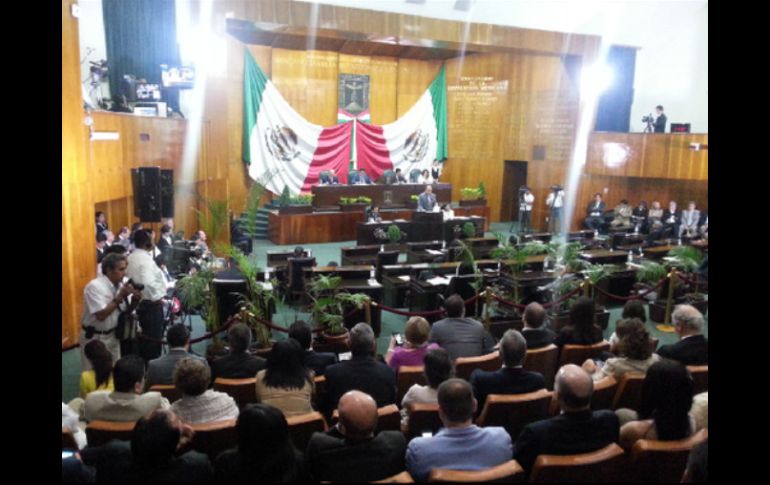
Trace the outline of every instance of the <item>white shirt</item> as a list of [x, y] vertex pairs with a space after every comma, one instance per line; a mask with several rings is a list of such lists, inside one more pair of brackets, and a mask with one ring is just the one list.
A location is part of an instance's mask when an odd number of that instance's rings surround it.
[[102, 275], [88, 282], [84, 290], [84, 311], [81, 320], [81, 325], [86, 327], [93, 326], [98, 331], [107, 331], [116, 327], [118, 322], [118, 317], [120, 313], [117, 309], [108, 315], [104, 320], [100, 321], [96, 318], [95, 313], [105, 309], [116, 296], [122, 284], [120, 284], [116, 287], [106, 276]]
[[434, 182], [434, 181], [431, 175], [428, 175], [428, 177], [425, 177], [421, 175], [420, 176], [418, 179], [418, 183], [423, 184], [430, 184]]
[[447, 210], [449, 211], [443, 211], [443, 219], [444, 221], [452, 219], [455, 217], [454, 211], [451, 209]]
[[166, 295], [166, 282], [162, 270], [158, 267], [150, 253], [146, 250], [137, 248], [132, 254], [128, 256], [128, 266], [126, 275], [136, 283], [144, 284], [145, 288], [142, 291], [142, 297], [147, 300], [155, 302], [159, 300]]
[[520, 210], [525, 211], [532, 211], [533, 204], [534, 200], [534, 195], [530, 193], [528, 193], [524, 195], [523, 200], [524, 201], [520, 206]]
[[546, 201], [546, 205], [550, 206], [553, 201], [553, 208], [561, 208], [563, 205], [563, 199], [565, 195], [564, 191], [560, 190], [556, 195], [555, 203], [554, 200], [554, 192], [551, 192], [548, 196]]

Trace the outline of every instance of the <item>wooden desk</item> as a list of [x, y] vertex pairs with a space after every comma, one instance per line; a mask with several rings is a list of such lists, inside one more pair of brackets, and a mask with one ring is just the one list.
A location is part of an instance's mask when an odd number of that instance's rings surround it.
[[[274, 250], [272, 251], [267, 251], [266, 256], [267, 262], [267, 266], [272, 268], [285, 267], [288, 265], [288, 258], [294, 257], [294, 250]], [[302, 253], [302, 257], [312, 257], [311, 250], [305, 249]]]
[[[462, 234], [462, 228], [464, 224], [470, 222], [474, 224], [477, 236], [483, 236], [487, 222], [487, 218], [477, 216], [461, 217], [445, 221], [430, 222], [418, 221], [384, 221], [380, 223], [357, 223], [356, 240], [358, 245], [382, 244], [388, 240], [378, 240], [375, 233], [379, 228], [387, 234], [388, 227], [395, 224], [401, 231], [406, 233], [406, 242], [413, 242], [443, 240], [450, 243], [458, 234]], [[412, 217], [420, 218], [420, 213], [413, 213]], [[497, 239], [494, 244], [497, 245]]]
[[595, 249], [582, 252], [579, 257], [591, 263], [598, 264], [624, 263], [627, 259], [627, 253], [619, 251], [613, 251], [601, 249]]
[[379, 245], [363, 245], [365, 246], [341, 247], [341, 263], [343, 266], [356, 265], [376, 265], [377, 254], [380, 252], [381, 246]]
[[[391, 185], [374, 184], [370, 185], [319, 185], [312, 187], [311, 191], [313, 195], [313, 206], [317, 208], [338, 206], [340, 197], [354, 197], [365, 196], [372, 199], [372, 204], [385, 208], [390, 207], [413, 207], [414, 203], [410, 200], [412, 195], [419, 195], [425, 191], [425, 184], [409, 184]], [[431, 184], [438, 203], [442, 204], [451, 202], [451, 195], [452, 185], [443, 183]]]
[[358, 265], [354, 266], [319, 266], [303, 269], [306, 282], [307, 281], [321, 275], [328, 276], [341, 276], [344, 285], [347, 280], [356, 280], [369, 279], [371, 273], [374, 269], [374, 266], [366, 265]]
[[664, 245], [660, 246], [645, 248], [643, 250], [644, 256], [651, 259], [660, 259], [664, 257], [668, 252], [676, 246], [674, 245]]

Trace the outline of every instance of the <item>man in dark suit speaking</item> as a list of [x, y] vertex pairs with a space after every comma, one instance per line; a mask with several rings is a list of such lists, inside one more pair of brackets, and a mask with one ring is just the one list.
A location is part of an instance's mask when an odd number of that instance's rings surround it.
[[419, 196], [418, 202], [418, 206], [417, 210], [423, 212], [429, 212], [433, 211], [436, 206], [436, 198], [432, 191], [432, 185], [427, 185], [424, 192]]
[[663, 111], [664, 111], [663, 106], [659, 105], [656, 108], [656, 112], [658, 116], [656, 117], [654, 125], [654, 133], [665, 133], [665, 129], [667, 120], [667, 118]]

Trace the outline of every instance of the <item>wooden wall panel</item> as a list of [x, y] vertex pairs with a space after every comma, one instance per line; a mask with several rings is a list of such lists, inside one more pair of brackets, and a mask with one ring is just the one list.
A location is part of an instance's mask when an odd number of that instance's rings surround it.
[[370, 99], [370, 110], [372, 123], [380, 125], [390, 123], [397, 119], [397, 105], [396, 101], [398, 82], [397, 84], [399, 63], [397, 58], [378, 56], [366, 56], [343, 54], [339, 54], [339, 62], [338, 73], [368, 75], [370, 79], [369, 95]]
[[440, 61], [425, 61], [409, 59], [399, 59], [398, 65], [396, 98], [397, 106], [397, 117], [403, 116], [419, 99], [439, 72], [442, 64]]

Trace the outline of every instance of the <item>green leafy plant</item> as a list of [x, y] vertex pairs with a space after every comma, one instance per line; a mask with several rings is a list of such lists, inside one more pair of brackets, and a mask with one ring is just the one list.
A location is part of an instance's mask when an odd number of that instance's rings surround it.
[[475, 237], [476, 233], [476, 226], [471, 222], [466, 222], [463, 226], [463, 233], [467, 239], [468, 238]]
[[410, 200], [414, 202], [418, 202], [419, 200], [419, 195], [411, 195], [410, 198]]
[[212, 287], [212, 282], [214, 278], [214, 273], [209, 269], [203, 268], [202, 270], [192, 273], [181, 278], [177, 281], [176, 286], [182, 306], [187, 312], [196, 311], [203, 317], [207, 331], [213, 331], [217, 329], [220, 323], [218, 314], [217, 303]]
[[352, 204], [355, 199], [354, 198], [346, 197], [340, 197], [339, 200], [339, 204], [341, 205], [345, 205]]
[[480, 181], [478, 187], [479, 199], [483, 199], [486, 198], [486, 194], [487, 194], [485, 185], [483, 181]]
[[[580, 282], [572, 275], [561, 275], [553, 284], [553, 301], [555, 302], [560, 300], [568, 294], [576, 289], [580, 286]], [[551, 307], [551, 313], [556, 314], [563, 313], [569, 309], [574, 301], [578, 299], [578, 295], [576, 294], [566, 300], [556, 304]]]
[[312, 281], [308, 288], [308, 292], [312, 300], [311, 311], [314, 321], [321, 326], [328, 326], [326, 332], [330, 335], [340, 335], [346, 332], [344, 325], [344, 314], [346, 307], [354, 306], [359, 309], [363, 307], [369, 299], [367, 295], [358, 293], [354, 294], [338, 290], [343, 278], [338, 276], [320, 275]]
[[461, 200], [469, 201], [472, 200], [478, 200], [483, 198], [482, 192], [480, 188], [465, 187], [460, 189], [461, 195]]
[[275, 292], [266, 289], [258, 279], [258, 275], [261, 270], [254, 260], [243, 253], [238, 249], [231, 246], [228, 253], [246, 279], [247, 285], [247, 293], [238, 293], [241, 311], [241, 320], [253, 330], [258, 348], [269, 348], [271, 334], [270, 329], [256, 320], [268, 320], [271, 305], [276, 303]]
[[284, 188], [279, 199], [279, 204], [282, 208], [290, 204], [291, 196], [288, 185], [284, 187]]
[[668, 271], [662, 264], [652, 261], [644, 261], [641, 265], [636, 274], [636, 278], [638, 282], [652, 286], [658, 283], [663, 278], [667, 276]]
[[309, 193], [301, 193], [296, 196], [291, 196], [289, 204], [293, 205], [311, 205], [314, 195]]
[[667, 261], [670, 266], [689, 273], [695, 272], [700, 266], [703, 260], [703, 255], [700, 250], [691, 246], [678, 246], [671, 249], [667, 254]]
[[583, 275], [591, 282], [589, 297], [593, 299], [595, 292], [595, 286], [602, 280], [611, 274], [607, 265], [586, 263], [585, 267], [582, 270]]
[[203, 211], [193, 208], [197, 215], [199, 227], [207, 234], [210, 241], [217, 241], [226, 229], [228, 220], [228, 204], [227, 200], [209, 200], [202, 196], [198, 195], [199, 201], [207, 208]]
[[363, 203], [370, 204], [372, 203], [372, 199], [370, 197], [364, 196], [360, 196], [355, 200], [359, 203]]
[[267, 190], [266, 185], [274, 175], [274, 172], [268, 172], [255, 181], [250, 188], [244, 212], [243, 229], [245, 234], [252, 238], [256, 238], [257, 234], [257, 216], [259, 212], [261, 199]]
[[397, 243], [401, 240], [404, 235], [403, 231], [397, 226], [397, 225], [393, 224], [388, 227], [387, 233], [389, 241], [393, 244]]

